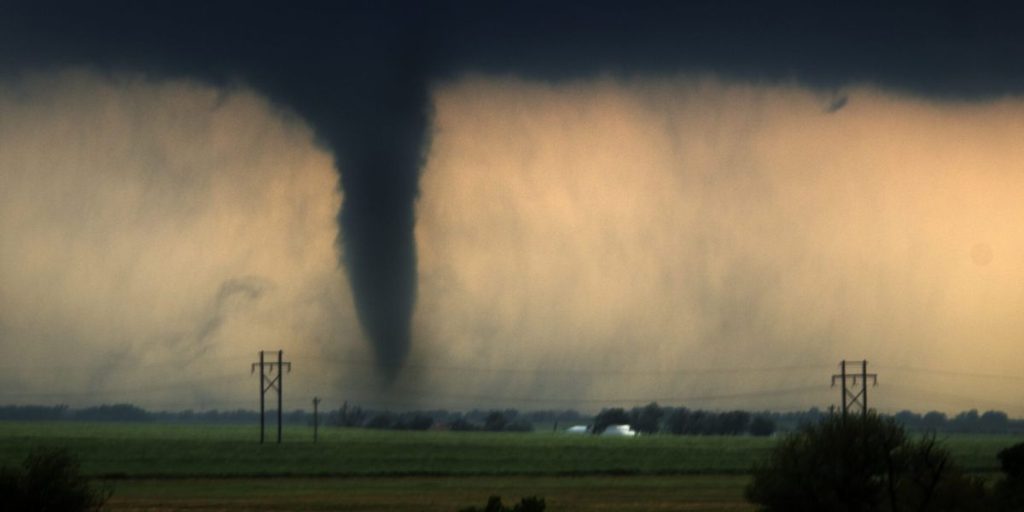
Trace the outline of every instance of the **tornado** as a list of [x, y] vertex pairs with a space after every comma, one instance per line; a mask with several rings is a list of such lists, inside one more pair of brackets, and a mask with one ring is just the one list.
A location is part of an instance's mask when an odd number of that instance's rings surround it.
[[[415, 209], [420, 171], [427, 146], [429, 116], [426, 86], [414, 73], [405, 72], [379, 82], [361, 108], [349, 110], [349, 114], [358, 112], [359, 120], [335, 142], [340, 182], [346, 197], [339, 215], [339, 244], [352, 291], [357, 316], [374, 353], [379, 375], [388, 383], [396, 378], [407, 358], [411, 343], [411, 323], [417, 292], [416, 248], [414, 239]], [[387, 90], [392, 80], [400, 80], [404, 86]]]

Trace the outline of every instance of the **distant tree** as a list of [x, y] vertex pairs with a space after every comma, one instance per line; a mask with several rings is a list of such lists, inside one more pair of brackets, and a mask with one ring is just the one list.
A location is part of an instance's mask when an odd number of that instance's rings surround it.
[[922, 425], [922, 416], [911, 411], [907, 410], [902, 410], [893, 416], [894, 419], [905, 428], [910, 429], [919, 429]]
[[111, 495], [110, 488], [95, 487], [90, 480], [81, 474], [79, 461], [65, 448], [36, 448], [24, 459], [21, 468], [0, 467], [0, 496], [4, 510], [21, 511], [54, 511], [65, 512], [98, 511]]
[[778, 443], [767, 460], [755, 466], [753, 478], [746, 490], [747, 499], [760, 505], [764, 512], [841, 511], [963, 511], [988, 510], [989, 505], [983, 481], [966, 475], [955, 465], [947, 451], [940, 447], [933, 436], [912, 440], [894, 420], [882, 418], [873, 413], [864, 418], [858, 415], [844, 419], [836, 415], [829, 416], [819, 423], [806, 425]]
[[763, 415], [759, 415], [752, 419], [749, 426], [749, 433], [754, 436], [770, 436], [775, 432], [776, 426], [774, 421]]
[[483, 430], [494, 432], [503, 431], [508, 423], [508, 420], [505, 413], [496, 410], [490, 412], [486, 417], [484, 421]]
[[395, 416], [389, 412], [385, 411], [377, 414], [370, 418], [365, 424], [365, 428], [376, 429], [388, 429], [392, 428], [395, 422]]
[[921, 422], [921, 426], [925, 429], [933, 431], [937, 431], [945, 429], [947, 425], [947, 417], [945, 413], [934, 411], [930, 411], [923, 415]]
[[427, 414], [416, 412], [399, 415], [395, 420], [391, 428], [402, 430], [429, 430], [433, 425], [434, 421], [432, 417]]
[[980, 417], [977, 410], [973, 409], [972, 410], [961, 412], [950, 421], [952, 428], [958, 432], [974, 432], [978, 426], [978, 422]]
[[709, 435], [714, 433], [717, 427], [717, 415], [703, 410], [697, 410], [690, 413], [686, 428], [683, 434], [698, 435]]
[[544, 410], [527, 412], [522, 415], [525, 419], [532, 423], [576, 422], [581, 420], [584, 417], [577, 411], [569, 409], [570, 410]]
[[335, 426], [344, 427], [356, 427], [363, 426], [367, 420], [367, 413], [360, 406], [349, 406], [348, 402], [344, 402], [342, 406], [334, 413], [328, 416], [329, 423]]
[[453, 431], [475, 431], [482, 430], [480, 426], [473, 423], [464, 417], [460, 417], [449, 423], [449, 429]]
[[511, 432], [529, 432], [534, 431], [533, 424], [524, 418], [516, 418], [505, 425], [504, 431]]
[[630, 420], [630, 415], [621, 408], [603, 409], [594, 419], [594, 426], [592, 430], [593, 434], [601, 434], [609, 425], [629, 424]]
[[686, 408], [678, 408], [672, 410], [668, 415], [665, 421], [665, 429], [669, 432], [676, 435], [681, 435], [689, 433], [689, 423], [691, 412]]
[[987, 433], [1005, 433], [1008, 431], [1009, 423], [1008, 417], [1006, 413], [1001, 411], [987, 411], [980, 416], [978, 420], [978, 430]]
[[630, 412], [630, 418], [628, 422], [635, 431], [645, 434], [650, 434], [657, 433], [661, 427], [661, 421], [665, 414], [665, 410], [659, 406], [656, 402], [652, 402], [643, 407], [634, 407]]
[[732, 411], [719, 414], [717, 425], [713, 434], [718, 435], [738, 435], [747, 431], [750, 420], [750, 414], [745, 411]]
[[64, 405], [52, 406], [45, 406], [25, 405], [23, 406], [13, 405], [11, 406], [0, 406], [0, 420], [9, 421], [50, 421], [67, 419], [68, 411], [68, 406]]
[[152, 420], [152, 416], [148, 412], [141, 408], [131, 404], [115, 404], [111, 405], [102, 405], [95, 407], [91, 407], [79, 410], [74, 413], [75, 420], [90, 421], [131, 422], [146, 422]]

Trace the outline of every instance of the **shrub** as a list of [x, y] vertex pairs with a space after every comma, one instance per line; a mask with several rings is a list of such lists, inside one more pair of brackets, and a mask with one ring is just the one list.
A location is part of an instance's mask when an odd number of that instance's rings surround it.
[[1013, 511], [1024, 510], [1024, 443], [1020, 443], [998, 452], [1001, 467], [1004, 474], [1004, 479], [996, 483], [995, 490], [996, 497], [1001, 505], [1002, 510]]
[[762, 506], [763, 511], [891, 511], [898, 510], [933, 511], [986, 510], [987, 498], [982, 480], [967, 476], [955, 466], [948, 452], [938, 445], [932, 435], [915, 442], [906, 436], [903, 429], [893, 419], [883, 419], [873, 413], [865, 417], [853, 416], [843, 419], [836, 415], [829, 415], [821, 422], [804, 426], [778, 443], [767, 461], [754, 467], [754, 478], [746, 490], [747, 499]]
[[71, 512], [100, 510], [111, 494], [109, 488], [95, 488], [87, 478], [81, 474], [79, 461], [67, 450], [59, 448], [34, 449], [25, 459], [20, 469], [5, 467], [0, 470], [0, 490], [5, 510], [26, 511], [52, 511]]

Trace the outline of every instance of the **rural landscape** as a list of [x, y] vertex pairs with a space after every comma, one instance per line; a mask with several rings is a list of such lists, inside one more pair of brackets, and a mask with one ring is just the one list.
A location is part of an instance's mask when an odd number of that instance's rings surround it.
[[[544, 496], [552, 510], [601, 510], [610, 507], [626, 510], [694, 510], [748, 510], [741, 493], [752, 458], [769, 448], [766, 440], [652, 438], [642, 439], [575, 438], [543, 433], [482, 433], [383, 431], [356, 429], [324, 429], [318, 444], [313, 444], [309, 427], [289, 427], [282, 444], [257, 445], [258, 427], [242, 426], [75, 424], [3, 424], [3, 456], [6, 464], [18, 463], [32, 444], [67, 444], [81, 455], [85, 473], [106, 477], [115, 491], [108, 505], [111, 510], [189, 509], [206, 510], [452, 510], [483, 505], [491, 494], [510, 500], [526, 496]], [[999, 444], [991, 442], [981, 450], [989, 452]]]
[[[823, 412], [759, 416], [773, 429], [752, 432], [748, 413], [715, 413], [663, 408], [650, 404], [630, 410], [609, 409], [590, 419], [572, 411], [548, 411], [537, 414], [496, 411], [456, 414], [446, 411], [363, 414], [338, 409], [328, 413], [314, 435], [310, 414], [299, 411], [288, 414], [280, 444], [273, 436], [259, 444], [259, 425], [235, 422], [256, 417], [252, 410], [223, 414], [152, 414], [127, 404], [71, 411], [61, 407], [0, 407], [0, 461], [9, 471], [34, 452], [61, 448], [71, 453], [96, 492], [103, 492], [105, 510], [401, 510], [458, 511], [483, 506], [491, 496], [503, 497], [510, 506], [523, 498], [542, 498], [549, 510], [662, 510], [685, 511], [758, 510], [745, 496], [757, 465], [764, 465], [781, 440], [795, 432], [774, 432], [776, 421], [795, 429], [822, 421]], [[949, 453], [950, 462], [991, 490], [1007, 479], [998, 454], [1024, 441], [1024, 421], [1007, 419], [1003, 413], [989, 413], [986, 422], [971, 410], [942, 425], [937, 445]], [[646, 427], [637, 437], [569, 434], [568, 428], [528, 420], [561, 418], [587, 422], [591, 425], [626, 420]], [[718, 432], [694, 430], [727, 427], [739, 415], [742, 431]], [[908, 411], [900, 414], [905, 429], [916, 416]], [[926, 439], [929, 433], [908, 428], [910, 437]], [[434, 423], [434, 418], [449, 418], [448, 423]]]
[[497, 512], [650, 511], [887, 512], [1024, 511], [1024, 68], [1024, 6], [939, 1], [867, 3], [694, 0], [341, 0], [333, 2], [0, 0], [0, 511], [312, 510]]

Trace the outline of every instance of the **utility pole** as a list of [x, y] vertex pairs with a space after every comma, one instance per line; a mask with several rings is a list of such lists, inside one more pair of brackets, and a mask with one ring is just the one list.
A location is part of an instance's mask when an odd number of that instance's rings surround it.
[[260, 350], [259, 355], [259, 362], [251, 365], [251, 373], [255, 373], [256, 368], [259, 367], [260, 373], [260, 444], [264, 443], [265, 439], [265, 394], [272, 389], [277, 390], [277, 443], [280, 444], [282, 439], [282, 416], [283, 406], [282, 402], [283, 388], [283, 372], [286, 368], [290, 374], [292, 363], [283, 361], [283, 350], [277, 350], [277, 362], [265, 362], [265, 351]]
[[314, 409], [313, 413], [314, 431], [314, 443], [318, 442], [318, 404], [322, 401], [318, 397], [314, 397], [312, 401]]
[[[849, 361], [843, 360], [840, 364], [841, 373], [832, 375], [832, 387], [835, 387], [837, 379], [841, 382], [841, 412], [844, 422], [850, 409], [856, 407], [860, 409], [862, 416], [866, 418], [868, 413], [867, 388], [867, 383], [870, 378], [874, 386], [877, 386], [877, 374], [871, 373], [867, 373], [867, 361]], [[861, 364], [860, 373], [847, 373], [847, 367], [848, 363], [852, 365], [857, 363]], [[847, 386], [847, 380], [852, 380], [851, 384], [854, 388], [858, 382], [858, 378], [861, 385], [860, 391], [855, 393]]]

